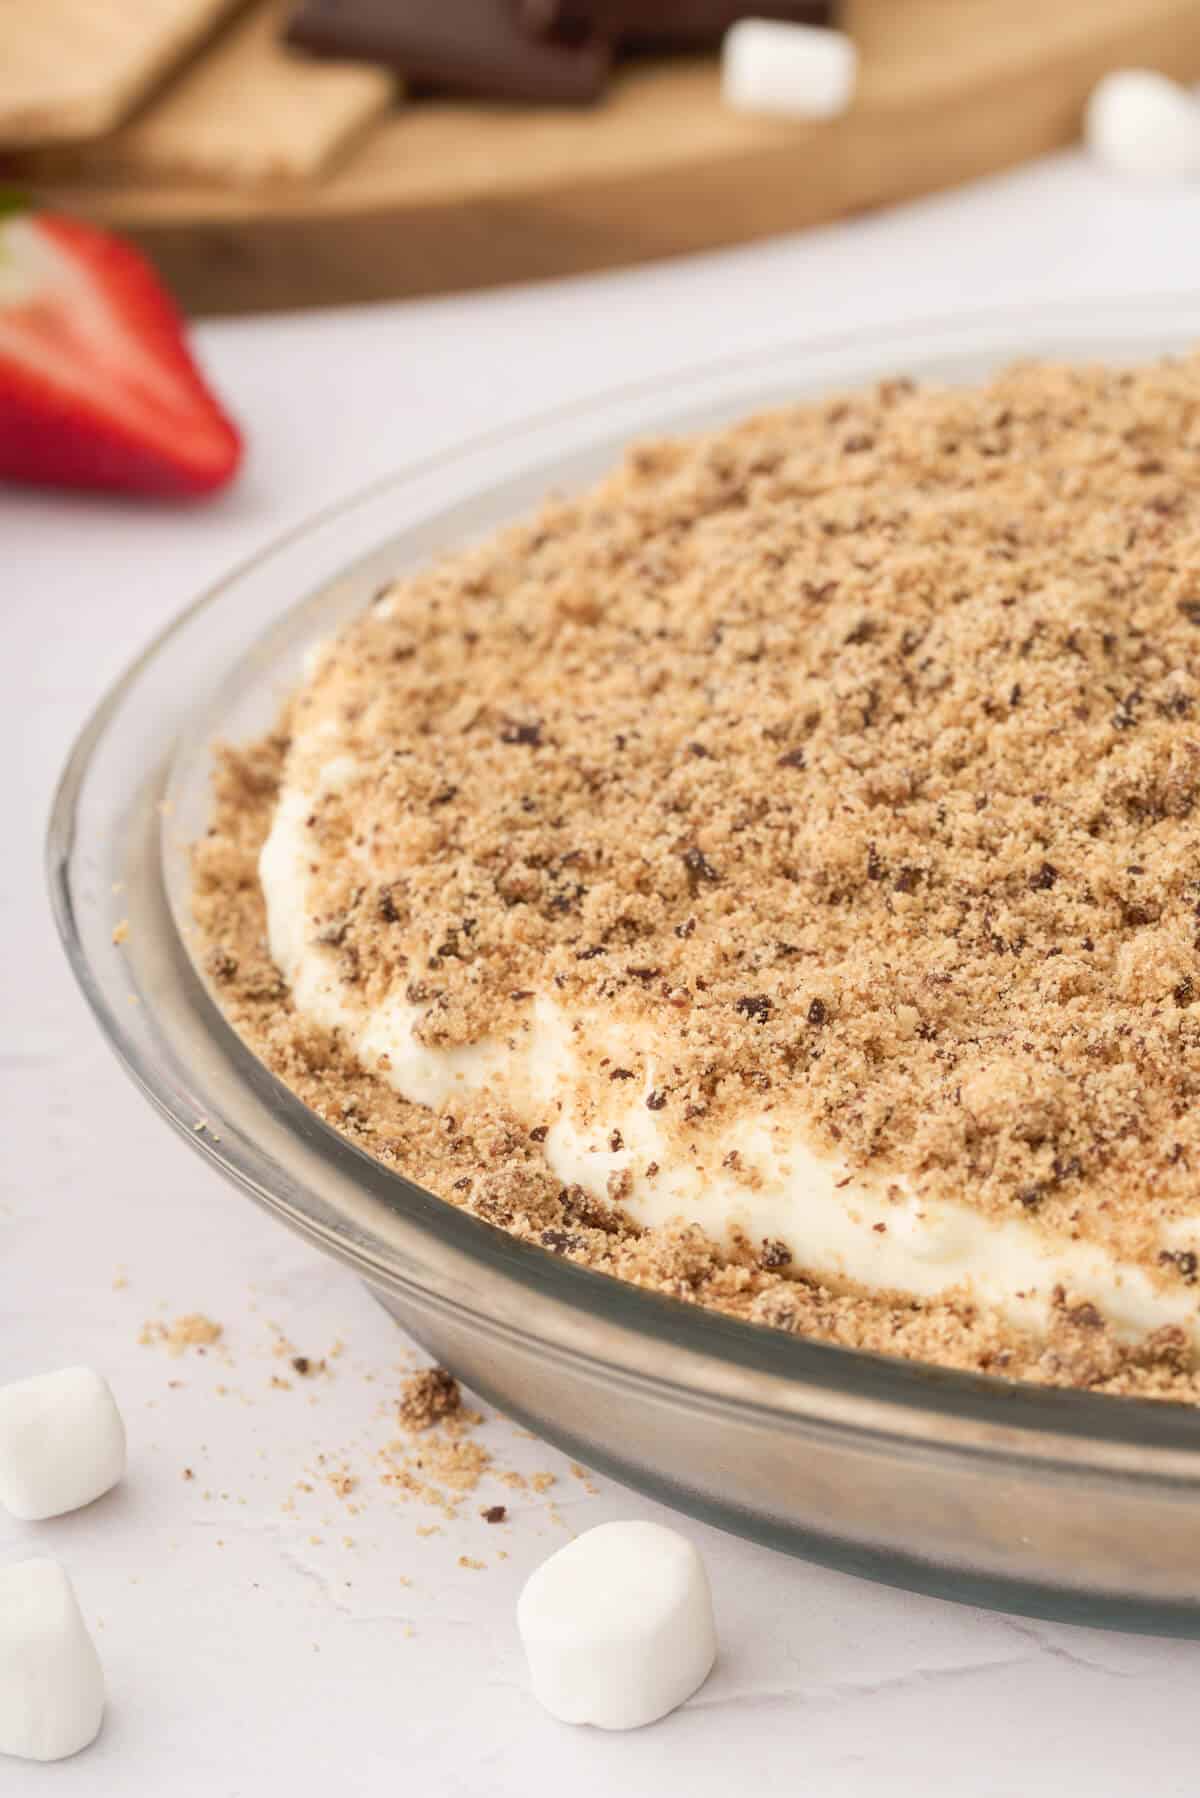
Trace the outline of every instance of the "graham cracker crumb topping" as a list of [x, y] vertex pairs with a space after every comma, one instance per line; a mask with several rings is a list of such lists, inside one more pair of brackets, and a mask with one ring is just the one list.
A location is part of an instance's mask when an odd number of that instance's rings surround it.
[[[457, 1105], [452, 1123], [410, 1105], [297, 1015], [267, 953], [255, 863], [282, 775], [303, 785], [335, 753], [353, 772], [315, 801], [309, 821], [324, 944], [356, 1005], [400, 995], [421, 1010], [419, 1038], [437, 1049], [523, 1032], [536, 992], [655, 1046], [655, 1082], [644, 1099], [679, 1156], [697, 1152], [745, 1110], [796, 1109], [818, 1144], [866, 1175], [903, 1169], [918, 1199], [966, 1201], [992, 1217], [1033, 1221], [1049, 1241], [1092, 1240], [1168, 1285], [1195, 1279], [1194, 1254], [1161, 1249], [1164, 1227], [1193, 1211], [1200, 1152], [1200, 877], [1193, 816], [1200, 787], [1200, 359], [1136, 370], [1019, 365], [982, 390], [922, 390], [906, 382], [762, 416], [707, 438], [639, 445], [602, 485], [398, 584], [328, 648], [271, 739], [220, 757], [213, 831], [196, 849], [196, 912], [212, 976], [233, 1020], [275, 1070], [343, 1132], [456, 1203], [561, 1255], [744, 1316], [851, 1344], [1066, 1383], [1191, 1395], [1177, 1342], [1118, 1347], [1094, 1307], [1057, 1301], [1048, 1342], [1030, 1343], [953, 1294], [934, 1303], [824, 1290], [772, 1240], [719, 1249], [692, 1228], [639, 1232], [620, 1210], [550, 1181], [537, 1136], [489, 1099]], [[638, 1048], [619, 1066], [593, 1060], [596, 1079], [642, 1081]]]

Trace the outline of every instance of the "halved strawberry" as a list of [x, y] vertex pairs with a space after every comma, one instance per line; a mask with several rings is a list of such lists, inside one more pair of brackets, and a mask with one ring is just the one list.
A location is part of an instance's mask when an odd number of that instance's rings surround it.
[[180, 497], [208, 493], [228, 483], [242, 458], [240, 436], [205, 385], [187, 348], [179, 311], [140, 252], [116, 236], [62, 215], [18, 210], [0, 214], [0, 480]]

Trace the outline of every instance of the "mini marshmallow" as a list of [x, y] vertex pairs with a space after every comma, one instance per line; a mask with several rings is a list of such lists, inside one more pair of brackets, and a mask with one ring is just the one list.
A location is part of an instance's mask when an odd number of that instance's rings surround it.
[[652, 1522], [632, 1521], [604, 1524], [586, 1532], [550, 1557], [528, 1580], [518, 1602], [518, 1625], [538, 1701], [559, 1720], [614, 1730], [633, 1729], [655, 1721], [683, 1703], [703, 1684], [714, 1662], [717, 1645], [709, 1585], [700, 1553], [683, 1536]]
[[41, 1761], [53, 1761], [75, 1754], [93, 1741], [101, 1726], [105, 1699], [102, 1669], [68, 1576], [57, 1562], [42, 1557], [0, 1568], [0, 1753]]
[[1146, 178], [1177, 179], [1200, 175], [1200, 109], [1187, 90], [1162, 74], [1148, 70], [1125, 70], [1107, 74], [1091, 93], [1085, 113], [1084, 132], [1088, 147], [1105, 165], [1119, 173]]
[[852, 99], [857, 79], [857, 53], [853, 41], [842, 32], [803, 25], [749, 18], [735, 23], [725, 36], [722, 52], [722, 95], [727, 106], [742, 112], [780, 114], [798, 118], [829, 119], [846, 110]]
[[107, 1381], [88, 1367], [70, 1367], [0, 1387], [0, 1503], [15, 1517], [29, 1521], [50, 1518], [85, 1505], [109, 1490], [123, 1475], [126, 1462], [126, 1441], [123, 1421]]

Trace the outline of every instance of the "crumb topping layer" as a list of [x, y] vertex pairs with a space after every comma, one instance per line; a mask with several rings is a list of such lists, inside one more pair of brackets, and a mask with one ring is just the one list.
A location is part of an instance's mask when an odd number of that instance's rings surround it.
[[[1196, 1279], [1196, 1254], [1162, 1247], [1194, 1217], [1200, 1148], [1200, 860], [1194, 810], [1200, 786], [1200, 359], [1132, 371], [1018, 366], [982, 390], [922, 390], [907, 382], [760, 417], [704, 439], [640, 445], [605, 483], [391, 588], [323, 655], [271, 743], [227, 761], [214, 833], [198, 852], [197, 914], [234, 1013], [293, 1082], [306, 1052], [309, 1087], [322, 1073], [265, 955], [252, 863], [280, 779], [314, 787], [335, 758], [348, 772], [315, 800], [308, 821], [321, 941], [351, 1002], [374, 1007], [394, 994], [421, 1008], [420, 1039], [434, 1049], [521, 1033], [537, 991], [654, 1047], [656, 1082], [645, 1101], [683, 1154], [745, 1112], [797, 1111], [818, 1142], [866, 1173], [902, 1169], [916, 1194], [1037, 1221], [1052, 1238], [1099, 1241], [1173, 1288]], [[805, 1307], [764, 1246], [713, 1262], [752, 1305]], [[488, 1181], [515, 1187], [496, 1222], [539, 1217], [537, 1145], [523, 1137], [489, 1162]], [[978, 1354], [1029, 1357], [1009, 1339], [963, 1347], [985, 1325], [946, 1304], [911, 1311], [959, 1343], [912, 1351], [983, 1366]], [[548, 1231], [584, 1260], [589, 1233], [647, 1245], [619, 1224], [573, 1220], [560, 1195]], [[604, 1031], [590, 1072], [596, 1080], [642, 1079], [641, 1046], [617, 1064]], [[417, 1113], [359, 1069], [380, 1116]], [[489, 1098], [475, 1121], [492, 1146], [511, 1126]], [[455, 1197], [449, 1165], [428, 1182]], [[1093, 1352], [1104, 1320], [1085, 1320]]]
[[1200, 781], [1196, 667], [1200, 636], [1200, 370], [1191, 362], [1132, 374], [1020, 368], [979, 393], [920, 392], [896, 382], [867, 397], [772, 415], [707, 440], [643, 446], [600, 488], [394, 589], [331, 649], [292, 714], [296, 759], [350, 756], [357, 771], [316, 805], [310, 827], [326, 931], [346, 986], [370, 1006], [397, 989], [424, 1008], [419, 1036], [439, 1048], [517, 1030], [534, 991], [552, 982], [561, 1003], [651, 1028], [661, 1081], [649, 1100], [676, 1137], [703, 1136], [745, 1105], [797, 1104], [854, 1168], [904, 1167], [920, 1191], [1038, 1216], [1148, 1252], [1161, 1217], [1190, 1201], [1200, 1141], [1196, 796]]

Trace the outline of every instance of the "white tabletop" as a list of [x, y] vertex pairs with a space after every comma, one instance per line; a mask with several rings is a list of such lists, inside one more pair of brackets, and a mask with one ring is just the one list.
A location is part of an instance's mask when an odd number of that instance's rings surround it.
[[[128, 1418], [132, 1462], [125, 1486], [86, 1511], [46, 1525], [0, 1524], [0, 1557], [52, 1552], [69, 1566], [107, 1666], [111, 1710], [97, 1746], [54, 1770], [0, 1762], [0, 1791], [208, 1798], [396, 1791], [449, 1798], [557, 1792], [691, 1798], [761, 1789], [849, 1795], [1195, 1792], [1198, 1647], [990, 1615], [842, 1577], [684, 1522], [709, 1560], [723, 1642], [719, 1668], [687, 1710], [643, 1733], [615, 1737], [553, 1724], [527, 1694], [512, 1608], [523, 1577], [570, 1533], [610, 1518], [667, 1514], [605, 1478], [584, 1483], [558, 1454], [492, 1417], [479, 1434], [502, 1469], [556, 1473], [545, 1494], [483, 1481], [454, 1522], [382, 1485], [374, 1455], [396, 1435], [386, 1411], [415, 1352], [359, 1285], [222, 1184], [155, 1119], [100, 1042], [53, 941], [40, 870], [40, 841], [52, 783], [83, 714], [142, 643], [213, 577], [317, 506], [433, 447], [627, 378], [825, 330], [1025, 298], [1200, 291], [1200, 190], [1121, 188], [1070, 155], [936, 200], [754, 248], [596, 279], [438, 301], [215, 324], [198, 333], [210, 371], [246, 425], [253, 453], [239, 488], [213, 507], [184, 512], [0, 495], [0, 604], [4, 811], [14, 845], [0, 881], [5, 1009], [0, 1211], [2, 1378], [86, 1360], [109, 1374]], [[143, 1323], [191, 1311], [223, 1323], [223, 1345], [202, 1357], [138, 1343]], [[273, 1351], [278, 1332], [312, 1358], [345, 1343], [329, 1374], [302, 1380]], [[360, 1483], [343, 1499], [323, 1479], [343, 1464]], [[489, 1527], [479, 1510], [504, 1501], [510, 1521]]]

